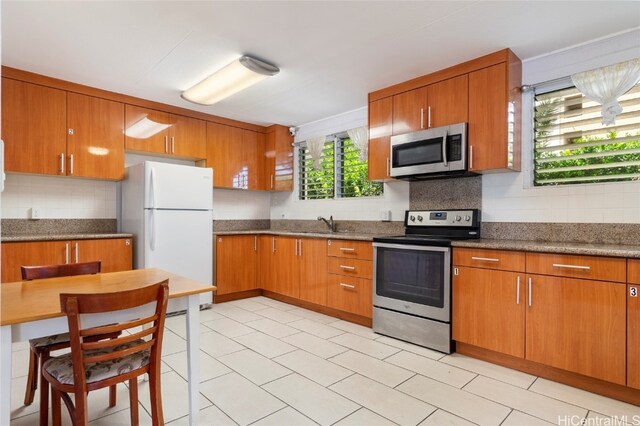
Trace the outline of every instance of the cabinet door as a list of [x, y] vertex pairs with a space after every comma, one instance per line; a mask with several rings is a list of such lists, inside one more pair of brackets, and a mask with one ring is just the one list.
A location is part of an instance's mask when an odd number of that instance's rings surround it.
[[300, 299], [323, 306], [327, 304], [327, 286], [328, 282], [327, 263], [327, 245], [325, 240], [315, 239], [300, 239], [298, 245], [298, 254], [300, 258]]
[[531, 285], [526, 312], [526, 359], [533, 361], [622, 385], [626, 384], [626, 355], [623, 349], [626, 345], [626, 285], [617, 283], [536, 275], [527, 275]]
[[5, 143], [5, 171], [56, 175], [65, 174], [66, 136], [66, 92], [38, 85], [2, 78], [2, 136]]
[[427, 87], [423, 87], [393, 96], [393, 112], [392, 129], [393, 135], [398, 135], [427, 128]]
[[247, 178], [242, 173], [242, 129], [215, 123], [207, 122], [207, 166], [213, 168], [214, 176], [214, 187], [231, 188], [243, 188]]
[[428, 106], [427, 110], [426, 127], [436, 127], [459, 123], [468, 121], [468, 79], [467, 74], [457, 77], [442, 81], [428, 86], [427, 91]]
[[68, 175], [106, 179], [121, 180], [124, 176], [124, 104], [90, 96], [69, 92], [67, 96], [67, 124], [68, 128], [67, 147], [68, 162], [67, 171]]
[[507, 121], [508, 117], [507, 66], [503, 63], [469, 73], [469, 119], [468, 124], [469, 164], [469, 170], [478, 171], [506, 168], [508, 161]]
[[259, 144], [262, 139], [259, 139], [257, 132], [249, 130], [242, 130], [242, 140], [241, 144], [242, 154], [241, 160], [242, 160], [241, 170], [245, 180], [244, 185], [244, 189], [253, 189], [251, 190], [264, 189], [260, 186], [263, 181], [262, 158], [263, 145]]
[[128, 150], [164, 154], [170, 154], [169, 139], [169, 128], [171, 125], [169, 114], [165, 112], [142, 108], [137, 106], [130, 105], [126, 105], [125, 110], [125, 148]]
[[390, 136], [392, 132], [392, 124], [393, 116], [392, 112], [393, 100], [389, 97], [369, 103], [369, 138], [368, 161], [368, 168], [369, 180], [384, 180], [390, 178]]
[[329, 274], [327, 297], [327, 305], [333, 308], [369, 318], [372, 318], [372, 280], [332, 274]]
[[12, 282], [21, 280], [21, 266], [32, 266], [51, 265], [68, 263], [70, 246], [69, 241], [48, 241], [46, 242], [14, 242], [1, 244], [1, 270], [2, 282]]
[[197, 159], [202, 159], [206, 158], [206, 134], [207, 128], [205, 121], [184, 116], [176, 115], [171, 114], [169, 118], [171, 123], [169, 130], [170, 144], [170, 153], [177, 156], [186, 157]]
[[627, 287], [627, 385], [640, 390], [640, 285], [635, 285], [629, 284]]
[[290, 135], [287, 127], [277, 125], [279, 126], [275, 126], [275, 159], [274, 182], [273, 189], [277, 191], [293, 191], [293, 137]]
[[258, 265], [258, 269], [257, 288], [261, 288], [265, 290], [275, 291], [274, 279], [275, 245], [275, 237], [270, 235], [263, 235], [258, 238], [258, 254], [259, 258]]
[[525, 354], [525, 288], [524, 275], [513, 272], [463, 267], [454, 267], [452, 295], [452, 332], [454, 340], [491, 350], [522, 358]]
[[216, 239], [216, 278], [217, 294], [228, 294], [257, 288], [256, 286], [258, 255], [258, 245], [257, 236], [251, 235], [236, 235], [232, 236], [218, 236]]
[[265, 138], [263, 156], [263, 172], [264, 188], [267, 190], [275, 190], [275, 175], [276, 153], [276, 136], [275, 131], [265, 133], [264, 138]]
[[300, 263], [298, 255], [297, 243], [297, 239], [279, 236], [275, 238], [275, 243], [273, 283], [273, 291], [277, 293], [296, 298], [300, 296], [300, 285], [299, 277]]
[[114, 272], [132, 270], [132, 240], [129, 238], [121, 238], [118, 239], [76, 240], [71, 242], [71, 248], [72, 258], [69, 262], [80, 262], [101, 261], [101, 272]]

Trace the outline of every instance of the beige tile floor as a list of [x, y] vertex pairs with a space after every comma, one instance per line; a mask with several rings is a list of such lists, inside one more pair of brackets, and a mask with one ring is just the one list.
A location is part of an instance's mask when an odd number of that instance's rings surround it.
[[[202, 425], [392, 425], [541, 425], [548, 424], [579, 425], [581, 419], [592, 425], [625, 424], [640, 425], [640, 408], [533, 376], [456, 354], [446, 355], [373, 333], [370, 329], [263, 297], [258, 297], [217, 305], [201, 313], [201, 376], [200, 421]], [[185, 325], [184, 315], [167, 318], [163, 351], [162, 388], [166, 423], [172, 425], [188, 425]], [[14, 344], [12, 425], [38, 425], [38, 398], [29, 408], [21, 405], [26, 379], [28, 349], [25, 343]], [[90, 393], [90, 425], [129, 425], [129, 409], [127, 388], [119, 385], [117, 407], [107, 409], [107, 390]], [[140, 382], [140, 424], [150, 424], [147, 382]], [[63, 424], [71, 424], [66, 417]]]

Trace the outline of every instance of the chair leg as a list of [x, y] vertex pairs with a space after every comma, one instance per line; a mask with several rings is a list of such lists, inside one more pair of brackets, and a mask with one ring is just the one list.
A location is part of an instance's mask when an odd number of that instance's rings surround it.
[[[50, 385], [43, 375], [43, 365], [45, 361], [49, 358], [48, 354], [44, 353], [40, 356], [39, 364], [40, 370], [39, 374], [40, 388], [40, 426], [47, 426], [48, 422], [48, 413], [49, 393], [49, 389]], [[59, 393], [58, 395], [58, 407], [59, 405]], [[55, 425], [55, 418], [54, 423]], [[53, 402], [52, 405], [53, 408]]]
[[[53, 426], [61, 426], [61, 396], [59, 391], [52, 387], [52, 401], [51, 406], [52, 404], [52, 422]], [[43, 412], [40, 413], [40, 418], [43, 419]], [[47, 414], [44, 414], [45, 419], [46, 418]]]
[[160, 379], [160, 375], [158, 370], [158, 374], [149, 374], [149, 382], [150, 396], [151, 408], [152, 422], [153, 426], [159, 426], [164, 425], [164, 421], [163, 414], [161, 392]]
[[30, 349], [30, 355], [28, 371], [28, 376], [26, 388], [25, 392], [24, 405], [26, 406], [32, 404], [34, 399], [36, 388], [37, 390], [38, 374], [38, 357], [34, 350]]
[[113, 385], [109, 387], [109, 407], [113, 407], [115, 406], [117, 401], [116, 394], [116, 385]]
[[138, 390], [138, 382], [137, 377], [129, 380], [130, 409], [131, 421], [131, 426], [139, 426], [139, 413]]

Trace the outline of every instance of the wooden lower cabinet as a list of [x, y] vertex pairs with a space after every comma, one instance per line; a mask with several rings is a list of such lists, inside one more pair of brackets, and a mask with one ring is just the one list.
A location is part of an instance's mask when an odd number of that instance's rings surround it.
[[327, 299], [327, 306], [340, 310], [363, 316], [368, 318], [372, 318], [372, 280], [333, 274], [329, 274], [328, 278]]
[[298, 254], [300, 264], [299, 269], [299, 299], [323, 306], [327, 306], [327, 289], [329, 277], [327, 271], [327, 245], [325, 240], [317, 239], [299, 239]]
[[626, 285], [617, 283], [537, 275], [527, 275], [527, 286], [531, 285], [526, 312], [526, 358], [532, 361], [622, 385], [626, 384], [626, 364], [625, 360], [626, 332]]
[[254, 235], [233, 235], [229, 236], [218, 236], [216, 239], [216, 282], [217, 290], [216, 294], [220, 295], [238, 292], [257, 288], [258, 256], [258, 237]]
[[300, 294], [300, 283], [299, 279], [300, 269], [300, 263], [297, 258], [297, 250], [298, 239], [289, 237], [275, 236], [275, 244], [271, 247], [274, 249], [272, 278], [273, 276], [272, 291], [277, 293], [295, 298], [299, 298]]
[[21, 281], [21, 266], [34, 265], [45, 265], [84, 262], [100, 260], [102, 263], [101, 268], [102, 272], [113, 272], [132, 269], [132, 244], [130, 238], [120, 238], [116, 239], [108, 239], [64, 241], [14, 242], [2, 243], [1, 247], [2, 269], [2, 282]]
[[627, 287], [627, 386], [640, 389], [640, 283], [638, 284], [628, 284]]
[[525, 309], [524, 274], [513, 272], [465, 267], [455, 267], [453, 276], [452, 293], [452, 334], [455, 341], [466, 343], [517, 357], [523, 358], [525, 354]]

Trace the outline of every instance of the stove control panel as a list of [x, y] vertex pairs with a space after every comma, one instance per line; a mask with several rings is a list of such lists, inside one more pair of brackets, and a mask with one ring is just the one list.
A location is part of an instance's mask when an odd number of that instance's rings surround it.
[[472, 210], [407, 210], [405, 216], [405, 227], [427, 227], [438, 226], [473, 227], [478, 226], [479, 216], [478, 210], [470, 209]]

